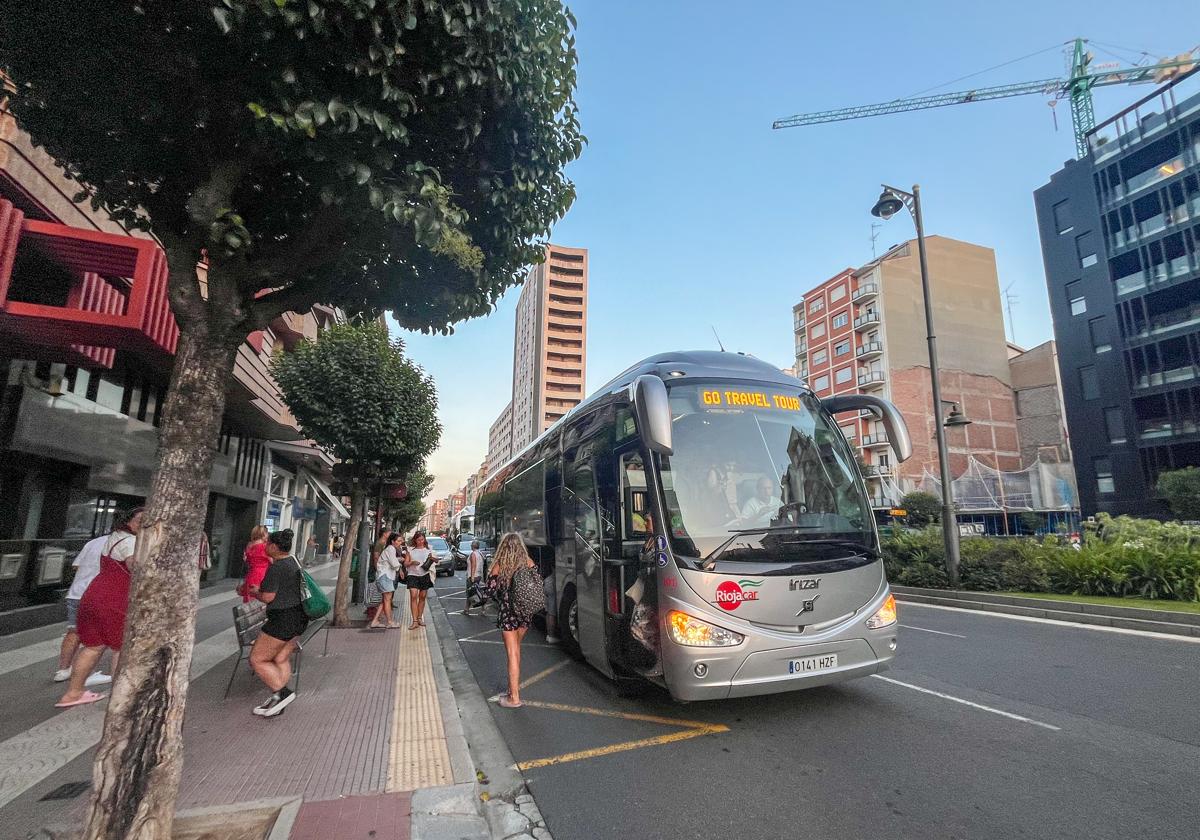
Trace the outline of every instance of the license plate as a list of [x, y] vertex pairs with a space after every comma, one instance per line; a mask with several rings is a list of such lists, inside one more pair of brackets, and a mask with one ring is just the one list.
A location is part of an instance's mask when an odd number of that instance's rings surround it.
[[807, 657], [790, 660], [788, 664], [788, 674], [807, 674], [836, 668], [838, 664], [838, 654], [827, 654], [825, 655]]

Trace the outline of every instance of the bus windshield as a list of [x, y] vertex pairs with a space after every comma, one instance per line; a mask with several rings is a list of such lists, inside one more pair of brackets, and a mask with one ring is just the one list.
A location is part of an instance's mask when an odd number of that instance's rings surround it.
[[852, 450], [815, 397], [799, 390], [739, 383], [690, 383], [671, 386], [670, 399], [673, 421], [673, 456], [660, 456], [659, 463], [669, 521], [668, 530], [677, 554], [703, 560], [719, 554], [723, 560], [798, 560], [828, 553], [814, 551], [817, 547], [851, 549], [857, 546], [873, 554], [875, 547], [873, 518]]

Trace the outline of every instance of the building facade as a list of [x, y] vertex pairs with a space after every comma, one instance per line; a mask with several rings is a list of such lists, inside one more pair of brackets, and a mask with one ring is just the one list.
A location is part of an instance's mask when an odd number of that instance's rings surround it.
[[586, 376], [588, 249], [549, 244], [544, 262], [532, 268], [527, 276], [517, 305], [514, 341], [512, 399], [493, 424], [489, 433], [488, 467], [493, 470], [515, 455], [583, 399]]
[[893, 401], [905, 417], [913, 442], [913, 456], [897, 466], [882, 425], [870, 417], [839, 417], [844, 434], [857, 445], [875, 507], [891, 507], [901, 495], [939, 472], [934, 425], [956, 404], [972, 421], [971, 425], [947, 430], [952, 476], [964, 474], [971, 458], [995, 470], [1017, 470], [1021, 464], [994, 254], [992, 249], [939, 236], [926, 238], [939, 353], [943, 406], [933, 406], [916, 241], [905, 242], [858, 269], [845, 269], [807, 292], [793, 310], [797, 371], [819, 397], [856, 392], [880, 395]]
[[1010, 345], [1009, 363], [1022, 462], [1027, 466], [1039, 461], [1051, 463], [1066, 463], [1072, 459], [1066, 424], [1055, 341], [1051, 340], [1028, 350]]
[[[0, 109], [0, 390], [0, 610], [56, 600], [69, 577], [71, 559], [87, 539], [108, 532], [117, 509], [144, 502], [156, 461], [158, 430], [178, 332], [167, 303], [165, 258], [156, 242], [144, 234], [125, 230], [103, 212], [70, 200], [81, 188], [32, 143], [9, 112]], [[315, 537], [312, 554], [324, 552], [346, 511], [327, 486], [332, 460], [302, 437], [267, 369], [273, 351], [294, 346], [343, 316], [335, 309], [321, 306], [303, 315], [289, 314], [245, 339], [237, 354], [212, 473], [205, 526], [211, 545], [209, 579], [241, 575], [242, 549], [255, 523], [296, 529], [298, 553]]]
[[1084, 158], [1067, 162], [1035, 196], [1068, 427], [1076, 431], [1071, 440], [1082, 512], [1159, 516], [1168, 512], [1153, 490], [1160, 471], [1200, 464], [1200, 75], [1193, 73], [1158, 90], [1096, 127], [1089, 135], [1090, 152]]

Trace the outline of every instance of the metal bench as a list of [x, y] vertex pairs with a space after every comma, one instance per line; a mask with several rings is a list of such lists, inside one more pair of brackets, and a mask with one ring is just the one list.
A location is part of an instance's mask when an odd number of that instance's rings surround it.
[[[267, 619], [267, 606], [258, 600], [236, 605], [232, 608], [235, 632], [238, 644], [238, 655], [223, 697], [227, 698], [241, 662], [248, 661], [251, 649]], [[329, 631], [332, 626], [325, 617], [311, 621], [298, 640], [294, 658], [293, 673], [295, 682], [294, 689], [298, 691], [303, 648], [317, 633], [324, 629], [325, 635], [323, 656], [328, 654]]]

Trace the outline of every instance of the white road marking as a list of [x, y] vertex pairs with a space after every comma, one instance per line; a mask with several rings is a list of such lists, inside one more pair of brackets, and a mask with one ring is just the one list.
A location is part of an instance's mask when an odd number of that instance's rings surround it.
[[896, 685], [934, 696], [987, 712], [1054, 731], [1060, 731], [1061, 727], [991, 707], [951, 695], [904, 682], [878, 674], [873, 674], [872, 677]]
[[901, 600], [905, 607], [918, 607], [930, 609], [951, 611], [964, 615], [977, 615], [1078, 629], [1098, 631], [1172, 641], [1200, 644], [1200, 636], [1182, 636], [1154, 631], [1131, 629], [1079, 623], [1062, 620], [1018, 615], [913, 602]]
[[[504, 641], [496, 640], [479, 639], [471, 638], [459, 638], [459, 642], [499, 645], [503, 645]], [[534, 647], [552, 649], [558, 649], [559, 645], [554, 645], [522, 642], [522, 647]]]
[[905, 624], [900, 624], [900, 627], [907, 629], [916, 630], [935, 634], [949, 636], [962, 639], [968, 638], [964, 635], [963, 635], [941, 631]]

